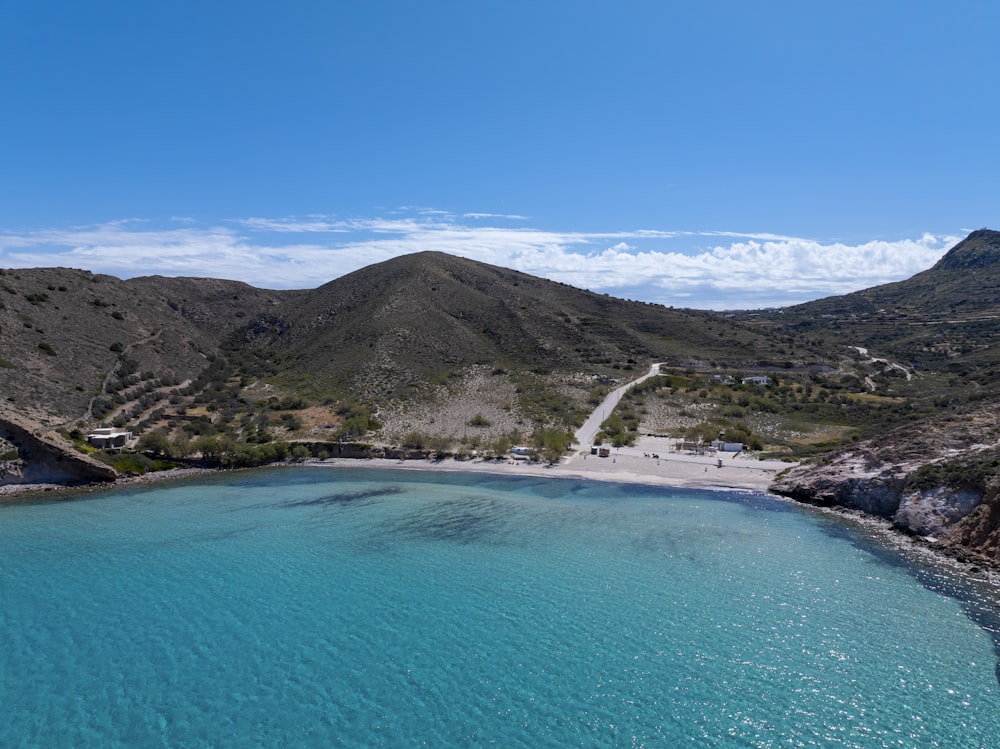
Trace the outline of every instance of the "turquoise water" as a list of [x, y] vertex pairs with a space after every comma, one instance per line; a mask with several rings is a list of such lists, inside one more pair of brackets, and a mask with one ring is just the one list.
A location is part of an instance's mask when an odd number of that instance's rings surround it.
[[988, 593], [961, 585], [944, 572], [914, 567], [834, 521], [766, 497], [596, 483], [457, 474], [303, 468], [269, 470], [83, 497], [79, 501], [0, 506], [0, 747], [678, 747], [1000, 747], [1000, 688], [997, 681], [996, 611]]

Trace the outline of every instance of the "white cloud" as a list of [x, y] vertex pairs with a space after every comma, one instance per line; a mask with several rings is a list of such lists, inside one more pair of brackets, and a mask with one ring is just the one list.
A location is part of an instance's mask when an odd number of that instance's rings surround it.
[[[136, 218], [88, 227], [0, 233], [0, 267], [71, 266], [123, 277], [158, 274], [230, 278], [269, 288], [312, 288], [362, 267], [408, 253], [436, 250], [518, 270], [612, 295], [679, 306], [721, 309], [779, 306], [855, 290], [905, 278], [929, 267], [960, 237], [925, 235], [916, 239], [874, 240], [853, 245], [763, 233], [667, 231], [651, 229], [599, 232], [560, 232], [502, 225], [505, 217], [471, 213], [459, 219], [449, 213], [422, 209], [416, 215], [343, 219], [322, 216], [242, 219], [205, 227], [186, 218], [160, 230]], [[469, 218], [490, 220], [486, 226], [466, 223]]]
[[529, 220], [529, 217], [521, 215], [513, 214], [484, 213], [482, 212], [471, 212], [462, 214], [464, 218], [483, 219], [503, 219], [521, 221]]

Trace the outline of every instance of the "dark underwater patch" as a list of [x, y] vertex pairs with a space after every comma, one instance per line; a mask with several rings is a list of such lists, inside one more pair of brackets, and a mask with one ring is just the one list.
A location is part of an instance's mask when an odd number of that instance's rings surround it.
[[349, 492], [341, 492], [308, 499], [293, 500], [280, 503], [276, 506], [285, 508], [298, 507], [318, 507], [336, 505], [347, 505], [370, 499], [404, 493], [405, 489], [395, 486], [386, 486], [372, 489]]
[[469, 497], [464, 499], [441, 502], [425, 508], [395, 524], [391, 530], [395, 533], [412, 538], [454, 542], [462, 544], [496, 542], [502, 538], [512, 511], [508, 504], [491, 498]]

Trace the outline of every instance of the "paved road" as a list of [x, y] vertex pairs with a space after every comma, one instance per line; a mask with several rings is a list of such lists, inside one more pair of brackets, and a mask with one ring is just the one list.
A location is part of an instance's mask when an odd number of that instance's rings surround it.
[[611, 391], [580, 428], [576, 431], [575, 436], [578, 450], [588, 450], [602, 423], [611, 413], [626, 391], [635, 385], [659, 373], [660, 363], [653, 363], [647, 373]]

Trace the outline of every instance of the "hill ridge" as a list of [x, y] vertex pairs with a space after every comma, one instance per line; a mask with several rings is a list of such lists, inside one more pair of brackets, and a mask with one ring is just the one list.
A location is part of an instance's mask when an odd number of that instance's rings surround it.
[[952, 248], [932, 267], [931, 271], [958, 270], [966, 270], [991, 267], [1000, 261], [1000, 232], [984, 228], [973, 232]]

